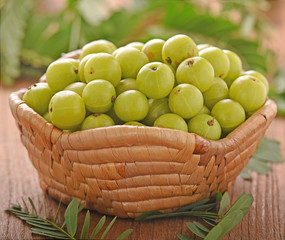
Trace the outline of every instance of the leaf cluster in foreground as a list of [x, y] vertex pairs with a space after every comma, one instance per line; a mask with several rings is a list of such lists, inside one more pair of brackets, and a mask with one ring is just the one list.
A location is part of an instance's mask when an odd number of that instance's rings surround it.
[[[85, 204], [86, 203], [79, 204], [78, 199], [73, 199], [66, 208], [64, 216], [65, 220], [61, 226], [57, 224], [58, 218], [61, 202], [59, 203], [56, 214], [55, 218], [52, 220], [39, 216], [36, 208], [31, 198], [28, 198], [34, 212], [30, 212], [26, 203], [22, 198], [25, 209], [19, 204], [15, 204], [11, 203], [11, 208], [7, 209], [7, 211], [15, 215], [19, 218], [24, 221], [28, 224], [32, 226], [31, 231], [34, 234], [45, 236], [57, 239], [71, 239], [76, 240], [75, 236], [78, 231], [78, 215], [82, 210]], [[105, 224], [106, 216], [102, 217], [97, 224], [90, 234], [90, 213], [91, 212], [87, 211], [83, 225], [80, 234], [80, 239], [104, 239], [112, 227], [117, 217], [114, 217], [113, 219], [105, 229], [100, 238], [98, 234]], [[117, 239], [122, 240], [128, 237], [132, 233], [133, 229], [128, 229], [120, 235]], [[45, 210], [46, 213], [46, 207]]]
[[[169, 217], [180, 216], [191, 216], [200, 218], [204, 224], [200, 222], [195, 221], [186, 223], [188, 228], [196, 235], [204, 239], [209, 240], [217, 240], [222, 238], [238, 224], [247, 214], [253, 202], [253, 198], [252, 194], [248, 194], [242, 193], [229, 209], [225, 211], [228, 207], [230, 203], [230, 199], [227, 192], [222, 195], [221, 193], [216, 194], [216, 198], [214, 202], [209, 199], [205, 199], [195, 203], [187, 205], [179, 209], [175, 212], [171, 213], [162, 213], [158, 211], [145, 213], [141, 215], [136, 218], [137, 221]], [[191, 238], [185, 235], [181, 234], [177, 234], [178, 238], [182, 240], [190, 240]], [[219, 207], [217, 212], [216, 210], [218, 205]]]

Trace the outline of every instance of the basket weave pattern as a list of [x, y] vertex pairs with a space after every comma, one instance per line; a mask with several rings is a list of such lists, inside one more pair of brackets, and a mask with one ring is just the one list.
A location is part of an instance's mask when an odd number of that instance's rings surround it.
[[27, 89], [22, 89], [11, 94], [9, 100], [12, 113], [20, 130], [22, 143], [26, 147], [31, 161], [38, 173], [41, 188], [56, 200], [60, 199], [67, 204], [75, 197], [86, 202], [86, 207], [104, 213], [121, 217], [135, 217], [144, 212], [158, 210], [165, 212], [173, 211], [184, 205], [212, 196], [217, 192], [224, 192], [228, 190], [249, 160], [276, 114], [276, 104], [270, 100], [244, 123], [226, 137], [218, 141], [210, 141], [191, 133], [168, 129], [152, 127], [126, 126], [126, 125], [80, 131], [72, 133], [63, 133], [35, 112], [20, 99]]

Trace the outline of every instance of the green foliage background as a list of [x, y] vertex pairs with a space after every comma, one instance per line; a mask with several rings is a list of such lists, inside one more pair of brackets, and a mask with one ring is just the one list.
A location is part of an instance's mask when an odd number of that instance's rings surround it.
[[[225, 49], [233, 50], [242, 58], [244, 70], [253, 69], [261, 72], [271, 79], [278, 75], [280, 81], [272, 82], [271, 96], [278, 101], [281, 113], [285, 114], [285, 102], [284, 91], [277, 91], [279, 84], [284, 85], [284, 72], [277, 67], [275, 54], [263, 45], [263, 40], [267, 36], [266, 32], [270, 27], [265, 14], [271, 7], [266, 0], [217, 0], [213, 1], [175, 0], [140, 0], [126, 1], [127, 5], [117, 9], [108, 4], [111, 1], [101, 0], [67, 0], [64, 8], [58, 12], [50, 13], [39, 11], [38, 4], [43, 0], [22, 0], [20, 5], [18, 0], [0, 0], [1, 18], [1, 84], [6, 85], [13, 85], [15, 78], [22, 76], [36, 79], [45, 71], [48, 65], [62, 54], [82, 47], [85, 43], [98, 39], [106, 39], [111, 41], [119, 47], [133, 41], [140, 41], [145, 42], [152, 38], [159, 38], [166, 39], [175, 34], [182, 33], [189, 35], [198, 43], [209, 43]], [[219, 7], [218, 13], [213, 13], [211, 6], [214, 1]], [[232, 21], [233, 15], [239, 15], [239, 21]]]

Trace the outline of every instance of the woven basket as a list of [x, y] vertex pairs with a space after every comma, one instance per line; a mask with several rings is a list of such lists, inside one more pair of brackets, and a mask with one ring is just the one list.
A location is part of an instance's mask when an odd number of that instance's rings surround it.
[[267, 100], [264, 106], [250, 117], [246, 122], [241, 125], [226, 137], [218, 141], [207, 140], [195, 134], [170, 129], [144, 126], [130, 126], [122, 125], [93, 129], [71, 133], [64, 133], [51, 124], [24, 103], [21, 99], [26, 89], [22, 89], [11, 94], [9, 99], [11, 111], [21, 132], [21, 139], [28, 152], [30, 160], [38, 172], [40, 185], [43, 190], [52, 197], [68, 204], [73, 197], [86, 202], [86, 208], [93, 209], [105, 214], [116, 215], [124, 218], [128, 217], [133, 218], [144, 212], [158, 210], [164, 212], [171, 212], [184, 205], [212, 196], [217, 192], [224, 192], [228, 190], [249, 160], [276, 114], [276, 105], [272, 100]]

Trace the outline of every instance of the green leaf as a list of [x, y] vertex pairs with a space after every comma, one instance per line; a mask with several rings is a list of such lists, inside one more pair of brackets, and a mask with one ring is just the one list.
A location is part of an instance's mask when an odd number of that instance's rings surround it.
[[225, 214], [225, 216], [226, 216], [232, 212], [234, 212], [236, 210], [242, 210], [245, 214], [246, 215], [249, 209], [253, 202], [253, 198], [252, 194], [248, 194], [242, 193], [237, 199], [231, 207]]
[[60, 209], [62, 199], [60, 197], [60, 199], [57, 210], [56, 215], [53, 221], [55, 224], [57, 222], [58, 216]]
[[203, 220], [204, 221], [211, 226], [213, 226], [213, 227], [217, 225], [217, 223], [215, 221], [207, 219], [208, 218], [202, 218]]
[[92, 233], [90, 239], [95, 239], [96, 236], [103, 226], [105, 222], [106, 218], [106, 216], [103, 216], [97, 224]]
[[83, 226], [81, 231], [81, 235], [80, 239], [87, 239], [88, 237], [89, 228], [90, 224], [90, 214], [89, 209], [86, 214]]
[[213, 203], [205, 204], [198, 206], [195, 207], [190, 210], [195, 211], [201, 210], [208, 211], [214, 208], [217, 204], [216, 202]]
[[211, 230], [207, 235], [205, 238], [205, 240], [217, 240], [222, 238], [223, 237], [230, 231], [242, 220], [244, 216], [244, 212], [242, 210], [238, 209], [234, 211], [232, 211], [228, 214], [220, 221], [218, 225], [211, 229]]
[[242, 171], [240, 174], [240, 175], [243, 179], [248, 180], [252, 178], [250, 177], [252, 177], [250, 172], [249, 171], [248, 167], [246, 166]]
[[283, 163], [284, 161], [284, 159], [282, 155], [281, 154], [280, 141], [278, 141], [274, 139], [264, 138], [262, 142], [259, 145], [254, 155], [254, 158], [257, 158], [264, 161], [267, 161], [275, 163]]
[[123, 240], [127, 238], [133, 231], [133, 229], [128, 229], [122, 233], [117, 239], [118, 240]]
[[105, 237], [113, 225], [117, 218], [117, 216], [113, 218], [113, 219], [109, 224], [103, 233], [101, 237], [101, 240], [105, 238]]
[[158, 211], [153, 211], [145, 213], [144, 213], [140, 215], [135, 218], [136, 221], [146, 220], [147, 219], [151, 216], [158, 216], [162, 215], [162, 213]]
[[51, 237], [61, 239], [71, 239], [69, 238], [68, 237], [68, 236], [61, 232], [58, 232], [44, 229], [40, 228], [33, 227], [32, 229], [31, 227], [31, 232], [35, 234], [37, 234]]
[[266, 175], [272, 170], [272, 166], [271, 166], [257, 158], [253, 157], [252, 157], [249, 162], [247, 168], [251, 170], [261, 174]]
[[266, 175], [272, 170], [272, 166], [268, 164], [269, 162], [276, 163], [283, 163], [284, 159], [282, 155], [281, 156], [280, 142], [276, 140], [267, 138], [265, 137], [262, 141], [258, 146], [253, 156], [245, 167], [241, 173], [241, 177], [245, 179], [250, 179], [251, 175], [249, 171], [253, 171], [262, 174]]
[[21, 210], [23, 208], [21, 206], [13, 203], [9, 203], [13, 209], [17, 210]]
[[194, 240], [194, 239], [180, 233], [181, 234], [177, 234], [177, 237], [181, 240]]
[[230, 199], [228, 193], [229, 192], [225, 192], [221, 200], [219, 209], [218, 213], [221, 214], [223, 213], [230, 203]]
[[78, 213], [79, 213], [83, 210], [85, 206], [85, 202], [83, 202], [83, 204], [82, 202], [78, 208]]
[[76, 232], [77, 228], [77, 224], [78, 208], [78, 199], [73, 199], [69, 204], [67, 208], [66, 207], [65, 216], [65, 220], [68, 233], [72, 235], [70, 236], [74, 236]]
[[200, 229], [205, 232], [209, 232], [211, 230], [209, 229], [204, 225], [199, 222], [195, 221], [193, 222], [194, 224], [195, 225]]
[[31, 198], [29, 196], [28, 199], [30, 203], [32, 206], [33, 210], [34, 210], [36, 215], [38, 215], [37, 212], [36, 208]]
[[191, 222], [187, 222], [186, 224], [191, 231], [198, 236], [202, 238], [205, 238], [206, 236], [206, 232], [202, 230], [193, 223]]
[[38, 221], [28, 221], [30, 220], [26, 221], [26, 223], [30, 224], [32, 226], [36, 227], [40, 229], [42, 229], [42, 231], [47, 230], [62, 233], [59, 231], [55, 231], [54, 227], [49, 224], [45, 224], [41, 223]]
[[190, 204], [184, 206], [178, 209], [177, 212], [182, 212], [190, 210], [194, 208], [202, 205], [210, 201], [210, 200], [211, 199], [207, 198]]

